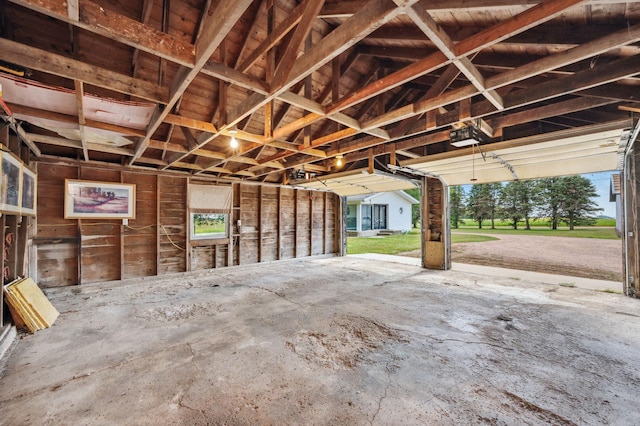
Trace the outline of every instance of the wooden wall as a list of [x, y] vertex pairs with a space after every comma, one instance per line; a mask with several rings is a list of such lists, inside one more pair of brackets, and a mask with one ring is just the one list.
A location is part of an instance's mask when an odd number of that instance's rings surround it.
[[[31, 276], [43, 287], [63, 286], [157, 275], [326, 254], [338, 254], [340, 250], [340, 198], [335, 194], [276, 186], [237, 182], [232, 184], [233, 198], [229, 238], [202, 241], [189, 239], [188, 174], [158, 173], [99, 165], [44, 160], [37, 163], [38, 179], [38, 214], [31, 240], [35, 254], [31, 267]], [[64, 219], [65, 178], [136, 184], [136, 217], [124, 225], [122, 220]]]

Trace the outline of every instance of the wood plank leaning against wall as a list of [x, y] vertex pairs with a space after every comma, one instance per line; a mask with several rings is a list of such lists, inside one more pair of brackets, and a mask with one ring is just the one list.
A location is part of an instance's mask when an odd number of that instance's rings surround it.
[[[45, 159], [38, 162], [38, 214], [31, 242], [34, 254], [31, 265], [32, 275], [41, 287], [63, 286], [157, 275], [327, 254], [340, 253], [341, 201], [336, 194], [286, 187], [240, 182], [217, 184], [232, 186], [233, 200], [230, 215], [230, 237], [200, 242], [189, 238], [188, 186], [191, 178], [188, 174], [163, 173], [127, 168], [81, 164], [73, 161], [63, 162]], [[65, 178], [132, 184], [136, 185], [136, 217], [124, 225], [121, 219], [64, 219]], [[193, 183], [216, 185], [213, 181], [199, 179]]]

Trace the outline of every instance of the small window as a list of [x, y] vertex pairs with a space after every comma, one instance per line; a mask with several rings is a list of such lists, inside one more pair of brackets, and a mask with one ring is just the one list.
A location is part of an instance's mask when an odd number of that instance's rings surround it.
[[228, 214], [212, 213], [191, 213], [191, 239], [202, 239], [225, 238], [228, 236]]

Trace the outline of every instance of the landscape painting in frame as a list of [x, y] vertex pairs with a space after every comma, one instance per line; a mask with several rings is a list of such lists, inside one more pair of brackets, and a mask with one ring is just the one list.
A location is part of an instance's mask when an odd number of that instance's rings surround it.
[[16, 158], [8, 152], [2, 152], [1, 157], [1, 172], [2, 180], [0, 186], [0, 211], [7, 213], [20, 213], [21, 205], [21, 179], [22, 165], [21, 161]]
[[65, 182], [65, 218], [125, 219], [135, 219], [135, 184], [125, 184], [67, 179]]
[[31, 215], [35, 216], [36, 212], [36, 193], [37, 187], [36, 182], [36, 174], [23, 165], [22, 172], [22, 184], [21, 197], [22, 201], [21, 206], [21, 215]]

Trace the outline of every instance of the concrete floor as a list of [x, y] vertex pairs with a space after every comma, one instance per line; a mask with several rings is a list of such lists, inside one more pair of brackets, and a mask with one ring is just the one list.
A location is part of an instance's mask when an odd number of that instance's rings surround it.
[[52, 328], [21, 337], [5, 363], [0, 385], [0, 425], [44, 424], [175, 424], [317, 424], [381, 425], [394, 424], [640, 425], [640, 301], [616, 294], [527, 281], [519, 276], [498, 277], [457, 271], [436, 272], [409, 265], [355, 257], [300, 260], [222, 269], [202, 273], [50, 290], [47, 294], [62, 314]]

